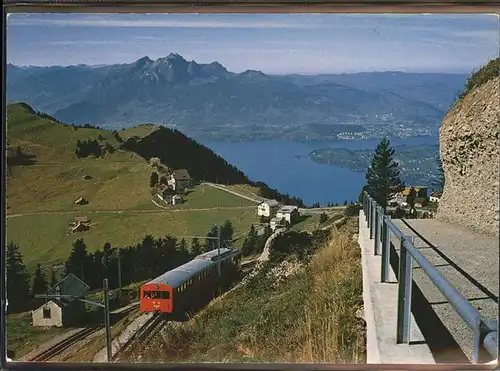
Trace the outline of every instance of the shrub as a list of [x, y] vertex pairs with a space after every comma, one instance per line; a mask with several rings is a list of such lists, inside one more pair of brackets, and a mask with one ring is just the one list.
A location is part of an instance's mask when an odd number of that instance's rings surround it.
[[360, 205], [354, 204], [350, 204], [345, 208], [344, 213], [345, 216], [355, 216], [359, 215], [359, 211], [360, 211], [362, 207]]
[[500, 57], [495, 59], [491, 60], [485, 65], [477, 71], [472, 73], [468, 78], [465, 87], [464, 91], [460, 94], [459, 99], [461, 99], [471, 91], [476, 88], [484, 84], [490, 80], [500, 75]]

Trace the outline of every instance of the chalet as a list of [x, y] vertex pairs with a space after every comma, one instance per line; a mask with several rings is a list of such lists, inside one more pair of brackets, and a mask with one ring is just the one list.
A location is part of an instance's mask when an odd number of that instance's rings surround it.
[[192, 179], [189, 173], [186, 169], [179, 169], [181, 170], [176, 170], [171, 174], [169, 176], [167, 180], [167, 183], [173, 190], [178, 191], [182, 191], [187, 188], [191, 186], [192, 182]]
[[270, 220], [270, 227], [273, 232], [275, 231], [277, 227], [281, 227], [284, 224], [282, 220], [276, 217], [275, 217]]
[[[410, 193], [411, 187], [407, 187], [402, 190], [402, 191], [394, 193], [392, 195], [389, 201], [389, 204], [393, 206], [398, 205], [402, 206], [406, 206], [407, 204], [407, 197], [408, 197]], [[416, 186], [412, 188], [414, 188], [416, 193], [415, 198], [416, 199], [427, 199], [427, 187], [424, 187]]]
[[429, 201], [432, 202], [439, 203], [440, 199], [442, 196], [442, 192], [440, 191], [435, 190], [430, 194]]
[[281, 220], [284, 220], [291, 224], [296, 220], [299, 215], [298, 207], [294, 206], [283, 206], [278, 210], [275, 217]]
[[[31, 312], [33, 326], [53, 326], [57, 327], [78, 325], [85, 314], [85, 303], [75, 299], [76, 297], [83, 298], [90, 288], [87, 285], [73, 274], [69, 274], [47, 291], [47, 301], [42, 305]], [[71, 297], [51, 297], [48, 295], [71, 295]]]
[[[416, 186], [412, 187], [414, 188], [416, 193], [415, 198], [422, 198], [427, 199], [427, 187]], [[410, 193], [411, 187], [407, 187], [400, 193], [406, 198]]]
[[394, 206], [402, 205], [406, 204], [406, 198], [401, 191], [397, 193], [393, 194], [389, 201], [389, 205]]
[[172, 189], [166, 188], [162, 191], [162, 196], [158, 195], [160, 198], [168, 204], [177, 205], [175, 204], [180, 204], [184, 202], [184, 199], [182, 195], [179, 195], [175, 193]]
[[178, 204], [182, 204], [184, 201], [183, 197], [180, 195], [174, 195], [172, 198], [172, 204], [174, 205]]
[[277, 212], [279, 204], [276, 200], [266, 200], [264, 201], [258, 205], [257, 210], [257, 215], [260, 216], [269, 217], [273, 215]]

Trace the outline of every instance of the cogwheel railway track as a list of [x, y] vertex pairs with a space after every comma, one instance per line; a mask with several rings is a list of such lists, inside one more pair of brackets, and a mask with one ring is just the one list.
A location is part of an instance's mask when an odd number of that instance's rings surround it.
[[119, 351], [113, 356], [113, 360], [115, 361], [119, 360], [120, 356], [135, 343], [141, 342], [141, 343], [150, 341], [153, 337], [168, 321], [167, 317], [163, 314], [159, 313], [155, 313], [145, 324], [132, 335], [126, 343], [122, 345]]
[[92, 334], [103, 328], [99, 326], [94, 327], [89, 327], [82, 330], [74, 334], [62, 341], [32, 358], [32, 361], [38, 362], [42, 362], [47, 361], [62, 353], [64, 351], [69, 348], [76, 343], [86, 338]]

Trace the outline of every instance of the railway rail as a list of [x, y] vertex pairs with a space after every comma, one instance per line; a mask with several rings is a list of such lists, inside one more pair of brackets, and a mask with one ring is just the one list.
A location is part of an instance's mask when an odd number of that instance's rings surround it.
[[86, 338], [92, 334], [98, 331], [103, 328], [100, 326], [86, 328], [70, 336], [64, 340], [44, 351], [32, 358], [32, 361], [37, 362], [42, 362], [47, 361], [53, 358], [72, 346], [76, 343]]
[[140, 342], [146, 342], [150, 341], [153, 337], [168, 321], [166, 314], [156, 313], [148, 319], [144, 325], [135, 332], [121, 347], [115, 354], [113, 357], [113, 361], [119, 360], [121, 355], [134, 344]]

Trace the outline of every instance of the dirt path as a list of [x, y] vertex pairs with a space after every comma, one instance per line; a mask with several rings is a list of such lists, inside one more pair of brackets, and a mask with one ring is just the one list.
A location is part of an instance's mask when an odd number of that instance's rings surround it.
[[12, 218], [25, 216], [38, 215], [54, 215], [77, 214], [97, 214], [101, 213], [106, 214], [122, 214], [126, 213], [131, 214], [157, 214], [167, 212], [172, 212], [174, 213], [179, 212], [202, 211], [226, 210], [237, 209], [250, 209], [255, 208], [252, 206], [236, 206], [232, 207], [221, 207], [201, 208], [197, 208], [171, 209], [167, 209], [147, 210], [99, 210], [77, 211], [45, 211], [28, 213], [12, 214], [6, 216], [7, 219]]
[[261, 202], [266, 199], [256, 195], [252, 197], [231, 189], [230, 189], [223, 185], [207, 182], [203, 182], [202, 184], [208, 185], [215, 188], [222, 190], [237, 196], [256, 203], [261, 203]]

